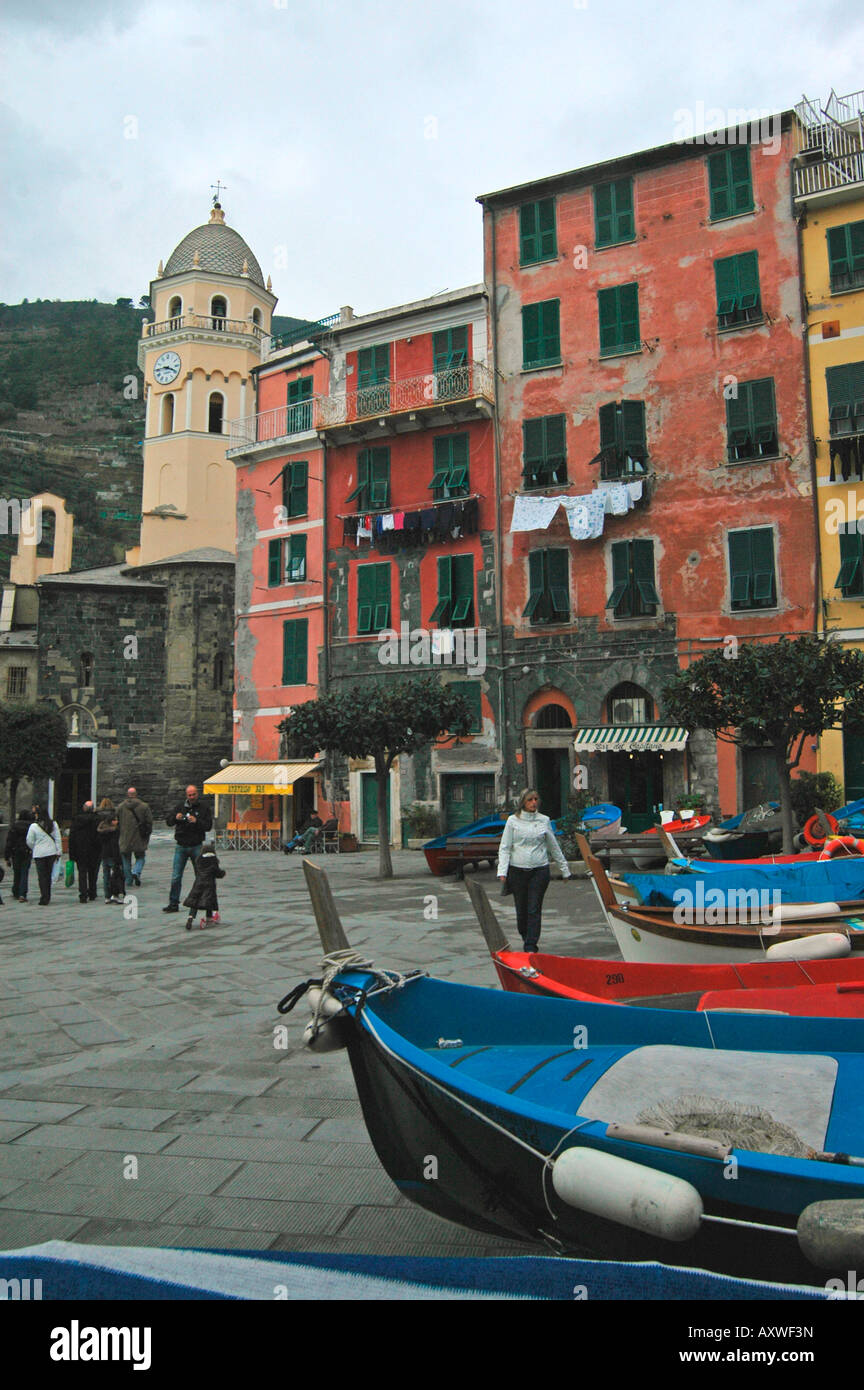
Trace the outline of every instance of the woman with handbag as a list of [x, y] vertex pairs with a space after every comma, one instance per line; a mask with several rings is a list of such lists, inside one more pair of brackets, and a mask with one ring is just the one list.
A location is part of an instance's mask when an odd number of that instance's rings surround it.
[[51, 900], [51, 889], [54, 866], [62, 852], [62, 843], [59, 829], [56, 823], [40, 806], [34, 805], [33, 810], [34, 820], [27, 832], [26, 842], [31, 851], [32, 859], [37, 871], [40, 892], [39, 905], [49, 905]]
[[530, 788], [520, 795], [517, 812], [507, 819], [500, 843], [497, 874], [500, 881], [513, 893], [517, 916], [517, 925], [526, 952], [537, 951], [541, 927], [542, 902], [550, 880], [550, 855], [559, 865], [564, 879], [573, 876], [552, 829], [550, 819], [539, 813], [539, 794]]

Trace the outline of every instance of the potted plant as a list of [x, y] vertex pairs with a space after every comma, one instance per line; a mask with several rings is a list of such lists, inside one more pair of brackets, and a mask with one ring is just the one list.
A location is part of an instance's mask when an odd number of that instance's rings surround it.
[[403, 811], [403, 833], [405, 847], [409, 849], [420, 849], [426, 841], [440, 834], [440, 820], [437, 807], [432, 803], [414, 802]]

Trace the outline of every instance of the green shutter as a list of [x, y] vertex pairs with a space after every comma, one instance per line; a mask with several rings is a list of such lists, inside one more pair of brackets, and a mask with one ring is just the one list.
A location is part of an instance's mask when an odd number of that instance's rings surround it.
[[463, 697], [471, 709], [471, 724], [469, 732], [473, 734], [482, 732], [481, 684], [478, 678], [461, 682], [454, 682], [447, 688], [453, 693], [457, 693]]
[[283, 625], [283, 686], [298, 686], [307, 684], [308, 619], [286, 621]]
[[832, 292], [849, 287], [849, 250], [846, 226], [838, 226], [827, 229], [827, 240], [829, 264], [830, 282]]
[[469, 455], [469, 436], [465, 434], [436, 437], [433, 444], [433, 476], [430, 485], [434, 492], [436, 498], [441, 498], [462, 495], [468, 491]]
[[288, 541], [288, 554], [286, 568], [286, 578], [288, 582], [301, 582], [306, 580], [306, 550], [307, 538], [305, 534], [293, 534]]
[[308, 508], [308, 461], [299, 461], [286, 465], [284, 479], [287, 486], [287, 494], [286, 505], [288, 518], [306, 515]]
[[291, 405], [299, 403], [309, 399], [312, 394], [312, 388], [313, 380], [311, 376], [300, 378], [288, 383], [287, 390], [287, 404]]
[[749, 146], [731, 147], [727, 152], [733, 212], [740, 213], [752, 210], [754, 205], [753, 201]]
[[621, 446], [624, 459], [629, 457], [636, 462], [643, 462], [647, 456], [645, 421], [645, 402], [625, 400], [620, 403], [621, 411]]
[[440, 627], [446, 627], [450, 613], [452, 589], [452, 558], [448, 556], [438, 560], [438, 600], [430, 618], [430, 622], [438, 622]]
[[641, 344], [638, 302], [638, 285], [634, 283], [598, 291], [598, 313], [601, 356], [636, 350]]
[[710, 216], [713, 221], [729, 217], [754, 209], [751, 178], [749, 148], [744, 146], [725, 149], [714, 152], [708, 157], [710, 206]]
[[652, 540], [639, 539], [632, 542], [633, 575], [634, 583], [641, 605], [641, 609], [644, 614], [651, 614], [660, 601], [654, 582], [654, 544]]
[[374, 613], [375, 593], [375, 572], [379, 566], [373, 565], [358, 566], [358, 623], [357, 628], [358, 634], [367, 634], [371, 632]]
[[616, 222], [616, 240], [621, 242], [635, 238], [635, 222], [633, 208], [633, 188], [632, 179], [626, 178], [616, 181], [613, 187], [614, 191]]
[[556, 481], [565, 481], [560, 475], [561, 466], [566, 463], [566, 415], [560, 415], [544, 417], [546, 466], [547, 470], [556, 474]]
[[385, 508], [389, 501], [390, 461], [390, 448], [381, 446], [361, 450], [358, 456], [358, 484], [345, 501], [349, 502], [355, 500], [359, 511]]
[[553, 300], [540, 303], [523, 306], [522, 311], [523, 335], [523, 368], [560, 362], [560, 339], [559, 300]]
[[433, 369], [436, 373], [457, 367], [466, 365], [468, 352], [468, 330], [466, 326], [462, 326], [437, 332], [433, 336]]
[[383, 629], [390, 626], [390, 614], [391, 600], [390, 596], [391, 576], [391, 566], [386, 563], [375, 566], [375, 592], [374, 629], [379, 632]]
[[538, 475], [542, 472], [545, 461], [545, 431], [543, 418], [523, 420], [523, 477], [527, 486], [537, 485]]
[[751, 549], [753, 580], [753, 598], [754, 606], [763, 607], [774, 607], [776, 603], [776, 595], [773, 532], [771, 528], [759, 528], [751, 532]]
[[739, 322], [753, 322], [761, 301], [758, 266], [758, 252], [751, 251], [734, 256], [723, 258], [715, 262], [715, 280], [717, 299], [717, 315], [721, 327], [727, 327]]
[[545, 199], [536, 202], [523, 205], [519, 210], [520, 252], [520, 264], [525, 265], [552, 258], [557, 252], [554, 199]]
[[358, 455], [357, 466], [357, 484], [353, 491], [346, 497], [346, 502], [357, 501], [359, 511], [363, 509], [363, 501], [369, 486], [370, 450], [361, 450]]
[[724, 320], [734, 313], [738, 303], [738, 288], [737, 257], [732, 256], [720, 259], [714, 262], [718, 319]]
[[547, 552], [547, 585], [550, 596], [553, 617], [559, 620], [566, 620], [570, 615], [569, 582], [569, 552], [565, 549], [552, 549]]
[[754, 442], [756, 446], [768, 446], [770, 452], [776, 452], [777, 442], [777, 425], [773, 378], [748, 383]]
[[384, 344], [360, 350], [358, 354], [358, 388], [363, 388], [383, 384], [389, 379], [389, 368], [390, 344]]
[[545, 592], [545, 576], [544, 553], [541, 549], [529, 552], [529, 598], [522, 615], [530, 621], [534, 621], [542, 607]]
[[474, 591], [474, 560], [471, 554], [452, 556], [452, 610], [449, 623], [453, 626], [469, 627], [473, 625]]
[[614, 401], [600, 407], [599, 412], [600, 450], [613, 449], [618, 445], [617, 423], [618, 415], [618, 405]]
[[625, 541], [611, 544], [613, 589], [606, 605], [607, 608], [612, 608], [616, 617], [629, 617], [632, 610], [632, 595], [630, 581], [630, 543]]
[[268, 552], [268, 585], [272, 587], [282, 583], [281, 568], [282, 541], [277, 539], [269, 541]]
[[760, 288], [758, 264], [758, 252], [754, 250], [740, 254], [737, 258], [740, 301], [738, 306], [745, 311], [752, 311], [760, 305]]
[[748, 608], [752, 606], [751, 599], [752, 566], [751, 547], [751, 533], [747, 531], [730, 533], [728, 537], [730, 572], [730, 585], [731, 603], [733, 608]]
[[849, 523], [839, 533], [841, 567], [835, 582], [835, 587], [842, 590], [844, 597], [861, 595], [864, 591], [864, 537], [857, 531], [857, 523]]
[[595, 234], [595, 244], [599, 247], [613, 244], [615, 240], [614, 229], [612, 183], [605, 183], [594, 188]]
[[594, 187], [595, 243], [598, 248], [634, 239], [635, 234], [635, 221], [633, 211], [632, 179], [626, 178]]

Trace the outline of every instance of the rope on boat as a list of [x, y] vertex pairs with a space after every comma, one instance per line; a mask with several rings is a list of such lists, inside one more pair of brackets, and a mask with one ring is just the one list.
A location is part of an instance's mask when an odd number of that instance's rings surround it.
[[370, 996], [386, 990], [400, 989], [407, 983], [428, 972], [416, 971], [406, 973], [380, 970], [359, 952], [351, 948], [334, 951], [325, 957], [322, 966], [322, 977], [308, 980], [297, 986], [278, 1003], [277, 1008], [278, 1013], [289, 1013], [307, 991], [314, 987], [319, 991], [312, 1013], [310, 1028], [313, 1036], [317, 1035], [324, 1023], [338, 1011], [332, 1005], [340, 1003], [330, 989], [334, 980], [342, 971], [352, 970], [373, 975], [377, 984], [372, 988], [358, 991], [358, 998], [361, 1003]]
[[562, 1136], [551, 1152], [546, 1158], [542, 1173], [542, 1179], [541, 1184], [544, 1203], [551, 1218], [556, 1222], [559, 1218], [550, 1205], [547, 1192], [547, 1179], [552, 1170], [560, 1148], [569, 1138], [585, 1126], [593, 1122], [590, 1118], [581, 1121]]

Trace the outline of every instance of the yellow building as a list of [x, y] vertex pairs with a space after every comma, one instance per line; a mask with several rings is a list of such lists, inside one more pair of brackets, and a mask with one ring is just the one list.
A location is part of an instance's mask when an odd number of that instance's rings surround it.
[[[818, 503], [821, 587], [821, 631], [864, 651], [864, 90], [842, 97], [831, 94], [823, 106], [805, 99], [796, 107], [798, 151], [793, 160], [793, 197], [799, 225], [806, 312], [806, 339]], [[818, 769], [831, 772], [844, 785], [847, 802], [864, 796], [864, 737], [839, 730], [822, 735]]]
[[235, 466], [225, 458], [227, 421], [254, 413], [254, 387], [249, 370], [262, 360], [262, 343], [268, 341], [276, 298], [265, 285], [259, 263], [242, 237], [225, 223], [224, 212], [217, 201], [207, 222], [184, 237], [150, 286], [154, 321], [144, 324], [137, 358], [145, 380], [146, 421], [143, 451], [142, 521], [139, 546], [126, 554], [129, 564], [142, 565], [204, 547], [235, 553]]

